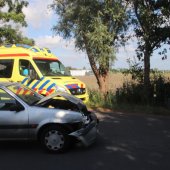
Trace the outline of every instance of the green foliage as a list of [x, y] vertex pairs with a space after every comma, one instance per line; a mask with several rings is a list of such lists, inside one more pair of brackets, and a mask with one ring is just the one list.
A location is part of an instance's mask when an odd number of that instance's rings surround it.
[[88, 106], [96, 109], [105, 108], [121, 112], [137, 113], [152, 114], [165, 114], [169, 115], [169, 111], [170, 107], [169, 108], [170, 101], [166, 99], [167, 100], [162, 100], [163, 96], [159, 94], [163, 94], [161, 90], [162, 88], [163, 90], [166, 85], [166, 89], [169, 89], [168, 93], [170, 98], [170, 83], [165, 83], [163, 88], [162, 87], [163, 84], [157, 81], [158, 85], [154, 87], [157, 87], [157, 96], [154, 98], [152, 98], [152, 102], [150, 105], [146, 105], [142, 97], [142, 91], [140, 90], [141, 86], [137, 86], [137, 84], [129, 83], [124, 83], [126, 84], [124, 87], [119, 89], [119, 95], [117, 90], [116, 94], [111, 91], [108, 92], [107, 96], [104, 97], [99, 91], [95, 90], [90, 90], [89, 93], [89, 101]]
[[133, 82], [125, 82], [122, 87], [117, 89], [116, 94], [116, 98], [118, 103], [135, 104], [144, 104], [145, 102], [144, 98], [143, 97], [144, 91], [143, 84], [137, 84]]
[[96, 90], [89, 90], [89, 102], [88, 106], [89, 105], [92, 107], [101, 107], [113, 109], [116, 105], [116, 100], [114, 92], [110, 91], [105, 95], [105, 96], [98, 91]]
[[103, 83], [107, 84], [106, 80], [107, 78], [110, 67], [115, 59], [115, 52], [118, 46], [124, 43], [125, 39], [124, 39], [127, 28], [127, 23], [128, 19], [126, 11], [128, 9], [124, 0], [102, 0], [104, 1], [98, 0], [55, 0], [53, 4], [51, 5], [53, 9], [59, 17], [57, 23], [57, 25], [53, 27], [54, 33], [62, 35], [65, 39], [74, 38], [75, 40], [75, 45], [77, 49], [82, 50], [86, 50], [89, 60], [90, 64], [98, 82], [99, 88], [102, 87]]
[[23, 0], [10, 0], [4, 1], [6, 0], [1, 0], [0, 3], [0, 7], [2, 10], [0, 12], [0, 20], [4, 21], [2, 22], [6, 22], [13, 21], [15, 23], [19, 23], [23, 25], [21, 26], [26, 26], [25, 17], [22, 11], [23, 7], [26, 7], [28, 4], [28, 2]]
[[121, 73], [121, 71], [117, 69], [112, 68], [110, 71], [110, 73]]
[[132, 74], [132, 80], [136, 80], [138, 83], [143, 84], [144, 82], [144, 73], [142, 65], [140, 62], [138, 62], [135, 60], [128, 59], [127, 61], [129, 65], [129, 69], [124, 70], [122, 73], [126, 75], [130, 74], [131, 76]]
[[138, 57], [141, 58], [140, 52], [143, 53], [148, 49], [148, 53], [152, 54], [153, 50], [157, 49], [161, 47], [161, 43], [170, 43], [170, 27], [169, 23], [170, 11], [169, 13], [170, 1], [168, 0], [161, 0], [157, 1], [153, 0], [129, 0], [132, 4], [133, 8], [132, 8], [135, 15], [136, 16], [132, 16], [132, 23], [134, 27], [136, 35], [138, 39]]
[[[28, 4], [28, 2], [24, 0], [10, 0], [4, 1], [6, 0], [0, 0], [0, 19], [1, 23], [0, 30], [0, 44], [5, 43], [17, 43], [22, 40], [20, 39], [23, 38], [17, 27], [15, 28], [14, 28], [10, 25], [15, 25], [16, 27], [18, 23], [20, 25], [23, 26], [27, 26], [25, 19], [25, 16], [22, 11], [23, 7], [26, 7]], [[24, 39], [23, 41], [25, 41]], [[27, 39], [28, 41], [28, 38]]]
[[142, 63], [138, 62], [135, 59], [134, 61], [129, 59], [128, 61], [129, 65], [129, 69], [125, 71], [124, 72], [125, 75], [129, 74], [132, 75], [132, 80], [136, 80], [135, 81], [127, 82], [125, 82], [121, 88], [117, 89], [116, 96], [116, 98], [119, 103], [123, 103], [144, 104], [155, 104], [165, 105], [168, 100], [169, 97], [170, 99], [170, 82], [164, 78], [163, 73], [163, 72], [156, 69], [151, 69], [150, 72], [150, 81], [149, 92], [146, 101], [145, 94], [145, 90], [144, 85], [145, 87], [144, 76], [144, 70], [142, 66]]
[[92, 32], [88, 32], [86, 35], [86, 36], [88, 40], [88, 48], [90, 48], [92, 53], [94, 54], [94, 57], [95, 61], [98, 61], [99, 65], [104, 65], [106, 68], [109, 60], [112, 62], [113, 60], [114, 62], [115, 56], [114, 48], [111, 45], [111, 44], [113, 40], [113, 35], [108, 32], [107, 27], [102, 22], [101, 18], [98, 17], [94, 19], [94, 22], [88, 27], [93, 27], [90, 29], [94, 30]]
[[97, 41], [100, 44], [107, 44], [106, 49], [107, 53], [108, 46], [112, 46], [116, 44], [115, 40], [118, 40], [119, 36], [123, 36], [127, 27], [126, 23], [127, 17], [125, 11], [126, 11], [126, 7], [122, 0], [119, 1], [115, 0], [110, 0], [112, 1], [106, 0], [102, 1], [96, 0], [88, 0], [84, 1], [80, 0], [64, 0], [66, 1], [59, 0], [55, 0], [53, 4], [51, 5], [53, 9], [59, 16], [59, 20], [57, 25], [52, 28], [56, 33], [61, 35], [65, 38], [69, 38], [74, 37], [76, 41], [76, 47], [81, 50], [86, 49], [85, 44], [84, 35], [94, 41], [89, 44], [93, 44]]
[[33, 46], [35, 45], [35, 41], [32, 39], [25, 37], [22, 36], [22, 34], [20, 38], [17, 42], [20, 44], [24, 44], [28, 45]]
[[0, 44], [5, 43], [14, 43], [14, 40], [18, 39], [18, 35], [16, 34], [16, 30], [14, 29], [9, 25], [4, 25], [6, 26], [0, 27]]
[[125, 82], [122, 87], [117, 89], [116, 94], [116, 99], [119, 105], [119, 103], [120, 103], [144, 105], [146, 104], [156, 106], [167, 106], [169, 105], [168, 101], [170, 98], [170, 82], [166, 79], [159, 73], [153, 73], [151, 77], [151, 81], [150, 92], [148, 98], [149, 103], [146, 103], [144, 96], [145, 91], [144, 90], [144, 84], [140, 83], [132, 82]]

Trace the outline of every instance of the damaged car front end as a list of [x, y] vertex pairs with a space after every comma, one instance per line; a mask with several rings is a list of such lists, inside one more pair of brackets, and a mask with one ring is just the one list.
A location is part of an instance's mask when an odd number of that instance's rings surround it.
[[[68, 110], [75, 113], [76, 111], [77, 115], [77, 118], [80, 119], [75, 121], [73, 120], [66, 120], [64, 121], [68, 123], [64, 123], [70, 130], [68, 134], [68, 136], [72, 137], [76, 139], [80, 142], [85, 146], [88, 146], [94, 143], [96, 140], [97, 135], [98, 131], [98, 124], [99, 122], [96, 115], [92, 112], [88, 111], [86, 105], [79, 99], [67, 93], [61, 92], [63, 93], [58, 92], [46, 97], [45, 97], [34, 105], [48, 108]], [[64, 116], [63, 117], [62, 119], [69, 119]], [[70, 114], [70, 118], [71, 117], [74, 115]], [[80, 116], [81, 114], [81, 118]]]

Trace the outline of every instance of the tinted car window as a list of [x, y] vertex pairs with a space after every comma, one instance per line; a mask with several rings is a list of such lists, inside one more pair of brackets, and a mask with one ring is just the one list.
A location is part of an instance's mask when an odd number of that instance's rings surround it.
[[12, 74], [14, 60], [8, 59], [6, 60], [0, 60], [0, 78], [11, 78]]

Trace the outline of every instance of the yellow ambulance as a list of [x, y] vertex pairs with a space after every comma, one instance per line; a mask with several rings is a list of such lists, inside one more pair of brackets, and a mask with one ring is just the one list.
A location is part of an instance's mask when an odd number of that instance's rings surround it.
[[82, 101], [87, 102], [88, 100], [88, 95], [87, 90], [85, 84], [76, 78], [71, 76], [64, 66], [57, 57], [52, 54], [49, 49], [45, 48], [43, 49], [36, 47], [31, 47], [24, 45], [11, 45], [7, 46], [0, 46], [0, 81], [20, 82], [20, 83], [25, 85], [34, 90], [40, 94], [45, 95], [49, 95], [57, 91], [67, 92], [81, 99]]

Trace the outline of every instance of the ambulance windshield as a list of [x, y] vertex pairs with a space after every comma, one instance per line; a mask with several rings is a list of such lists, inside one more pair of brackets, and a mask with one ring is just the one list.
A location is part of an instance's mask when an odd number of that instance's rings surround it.
[[60, 61], [56, 60], [39, 59], [34, 59], [34, 60], [37, 65], [37, 66], [43, 75], [44, 76], [70, 76], [70, 73], [69, 72]]

